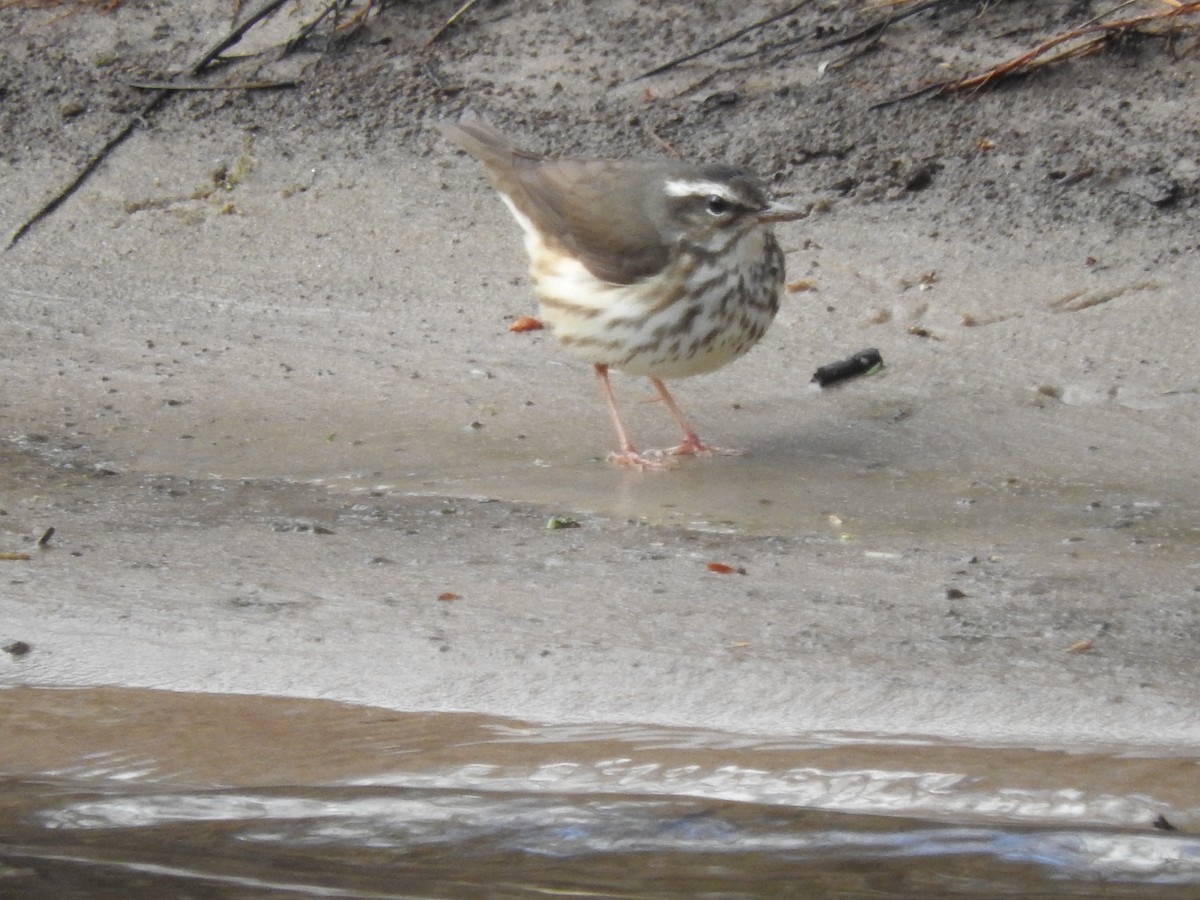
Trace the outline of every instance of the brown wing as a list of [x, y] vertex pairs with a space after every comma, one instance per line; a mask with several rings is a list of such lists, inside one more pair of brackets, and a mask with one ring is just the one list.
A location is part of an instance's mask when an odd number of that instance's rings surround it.
[[657, 178], [649, 177], [647, 164], [600, 160], [536, 160], [515, 159], [520, 196], [512, 195], [513, 201], [543, 232], [578, 258], [594, 276], [610, 283], [627, 284], [656, 274], [667, 265], [670, 249], [668, 239], [647, 211], [647, 205], [659, 197], [647, 197], [647, 189], [657, 194], [661, 189]]
[[579, 159], [550, 160], [517, 147], [509, 139], [479, 118], [468, 118], [456, 124], [442, 123], [440, 131], [485, 165], [495, 184], [530, 219], [552, 246], [556, 245], [578, 257], [595, 277], [616, 284], [628, 284], [656, 273], [668, 263], [668, 240], [648, 212], [647, 191], [661, 190], [653, 173], [656, 163]]

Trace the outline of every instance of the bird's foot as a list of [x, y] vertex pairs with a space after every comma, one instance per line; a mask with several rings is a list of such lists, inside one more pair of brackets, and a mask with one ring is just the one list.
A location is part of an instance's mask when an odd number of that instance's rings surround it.
[[632, 448], [628, 448], [621, 451], [609, 454], [608, 461], [621, 467], [644, 471], [664, 471], [674, 468], [675, 463], [661, 460], [662, 453], [651, 451], [653, 457], [642, 454]]
[[705, 455], [716, 455], [733, 456], [742, 455], [745, 451], [734, 448], [723, 448], [705, 444], [696, 434], [688, 434], [678, 446], [662, 451], [663, 455], [672, 456]]

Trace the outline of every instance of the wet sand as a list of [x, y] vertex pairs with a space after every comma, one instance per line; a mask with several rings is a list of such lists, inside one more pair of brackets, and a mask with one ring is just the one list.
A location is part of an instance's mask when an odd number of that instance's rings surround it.
[[[720, 133], [697, 125], [691, 99], [667, 96], [688, 73], [641, 88], [553, 87], [556, 69], [525, 71], [542, 129], [513, 110], [523, 140], [564, 149], [652, 153], [645, 126], [782, 175], [781, 190], [826, 210], [780, 228], [791, 280], [804, 280], [759, 348], [727, 370], [679, 385], [678, 396], [708, 440], [745, 449], [746, 456], [685, 461], [671, 473], [630, 473], [606, 465], [610, 427], [590, 375], [542, 333], [510, 334], [509, 321], [532, 310], [517, 231], [475, 167], [438, 140], [427, 125], [465, 104], [413, 69], [424, 91], [402, 110], [369, 92], [394, 83], [379, 73], [424, 25], [391, 17], [359, 44], [299, 65], [312, 82], [302, 95], [182, 100], [133, 135], [71, 200], [0, 258], [1, 549], [32, 558], [2, 561], [1, 638], [32, 650], [0, 656], [4, 684], [132, 687], [327, 698], [407, 711], [459, 710], [546, 722], [651, 723], [759, 734], [919, 735], [973, 743], [1193, 753], [1200, 735], [1197, 426], [1195, 285], [1200, 282], [1186, 153], [1163, 169], [1155, 156], [1183, 143], [1095, 123], [1079, 93], [1126, 83], [1112, 68], [1072, 70], [1047, 85], [1074, 98], [1058, 108], [1020, 90], [956, 106], [912, 105], [864, 124], [866, 96], [830, 100], [823, 92], [861, 87], [851, 78], [815, 84], [807, 63], [773, 73], [788, 90], [747, 85]], [[0, 186], [0, 212], [9, 231], [75, 170], [79, 148], [106, 134], [129, 98], [115, 87], [83, 113], [43, 103], [39, 84], [79, 89], [110, 75], [96, 55], [114, 44], [113, 20], [76, 17], [30, 29], [12, 48], [11, 126]], [[507, 65], [485, 51], [496, 33], [520, 40], [523, 16], [482, 20], [435, 60], [501, 114], [513, 99], [481, 84]], [[1126, 163], [1060, 188], [1058, 132], [1069, 125], [1100, 135], [1090, 153], [1123, 146]], [[1149, 54], [1139, 72], [1155, 97], [1143, 107], [1164, 130], [1178, 125], [1179, 96], [1154, 71], [1182, 77], [1193, 63]], [[816, 367], [873, 345], [887, 362], [882, 373], [824, 392], [809, 385]], [[641, 444], [663, 447], [676, 437], [662, 409], [637, 402], [644, 385], [618, 381]], [[926, 130], [946, 142], [930, 189], [886, 187], [903, 170]], [[209, 35], [199, 27], [170, 51], [152, 39], [154, 17], [130, 14], [120, 22], [163, 65]], [[1012, 106], [1029, 118], [998, 150], [954, 155]], [[1179, 187], [1159, 196], [1130, 173], [1131, 159]], [[792, 103], [805, 136], [783, 135], [770, 123]], [[882, 53], [862, 65], [923, 68]], [[853, 149], [805, 155], [842, 134]], [[551, 517], [574, 519], [579, 528], [547, 529]], [[592, 114], [566, 109], [586, 95]]]
[[[817, 218], [782, 231], [792, 277], [818, 274], [818, 292], [793, 294], [762, 347], [722, 373], [682, 384], [679, 393], [710, 440], [743, 446], [746, 456], [687, 460], [671, 473], [632, 473], [607, 465], [608, 423], [590, 376], [543, 336], [508, 333], [506, 317], [530, 311], [515, 234], [482, 183], [452, 196], [428, 180], [429, 161], [394, 161], [383, 174], [318, 169], [310, 192], [284, 198], [280, 188], [302, 174], [260, 146], [264, 161], [238, 193], [239, 215], [222, 215], [199, 200], [198, 223], [169, 213], [128, 217], [119, 207], [154, 177], [133, 153], [91, 192], [88, 217], [60, 217], [39, 236], [59, 250], [49, 258], [30, 243], [4, 255], [4, 303], [13, 318], [4, 350], [6, 547], [20, 551], [52, 525], [56, 536], [29, 561], [7, 561], [6, 640], [26, 640], [34, 652], [5, 662], [12, 683], [126, 685], [332, 698], [409, 710], [467, 710], [551, 721], [656, 722], [773, 734], [831, 730], [1016, 743], [1196, 746], [1197, 499], [1190, 447], [1197, 415], [1188, 324], [1177, 317], [1199, 275], [1190, 257], [1152, 268], [1113, 256], [1102, 272], [1083, 265], [1098, 238], [996, 250], [915, 235], [868, 255], [878, 222]], [[883, 373], [821, 393], [808, 383], [815, 367], [868, 345], [881, 348]], [[663, 410], [631, 403], [635, 430], [653, 444], [673, 438]], [[939, 272], [928, 291], [905, 286], [905, 273]], [[368, 236], [348, 226], [355, 210], [370, 224]], [[574, 519], [580, 528], [547, 529], [553, 516]], [[197, 170], [213, 158], [203, 143], [191, 159]], [[618, 386], [632, 401], [643, 388], [628, 378]], [[365, 258], [356, 250], [370, 237], [383, 247]], [[422, 235], [421, 260], [400, 252]], [[144, 160], [167, 149], [143, 138]], [[441, 162], [466, 180], [465, 161]], [[717, 575], [710, 561], [746, 571]]]

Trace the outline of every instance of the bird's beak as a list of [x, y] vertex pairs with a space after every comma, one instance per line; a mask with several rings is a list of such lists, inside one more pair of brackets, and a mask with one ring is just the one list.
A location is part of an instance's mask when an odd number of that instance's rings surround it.
[[777, 202], [773, 202], [757, 214], [758, 221], [765, 224], [796, 220], [808, 216], [808, 210], [804, 210], [785, 204]]

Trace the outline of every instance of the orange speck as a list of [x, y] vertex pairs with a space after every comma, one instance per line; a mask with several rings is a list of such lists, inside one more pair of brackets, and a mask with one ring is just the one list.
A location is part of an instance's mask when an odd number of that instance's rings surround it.
[[746, 575], [747, 573], [744, 567], [735, 567], [719, 562], [709, 562], [707, 565], [708, 570], [720, 574], [735, 574]]
[[529, 316], [522, 316], [509, 325], [509, 332], [524, 332], [540, 330], [544, 328], [543, 323], [535, 317]]

